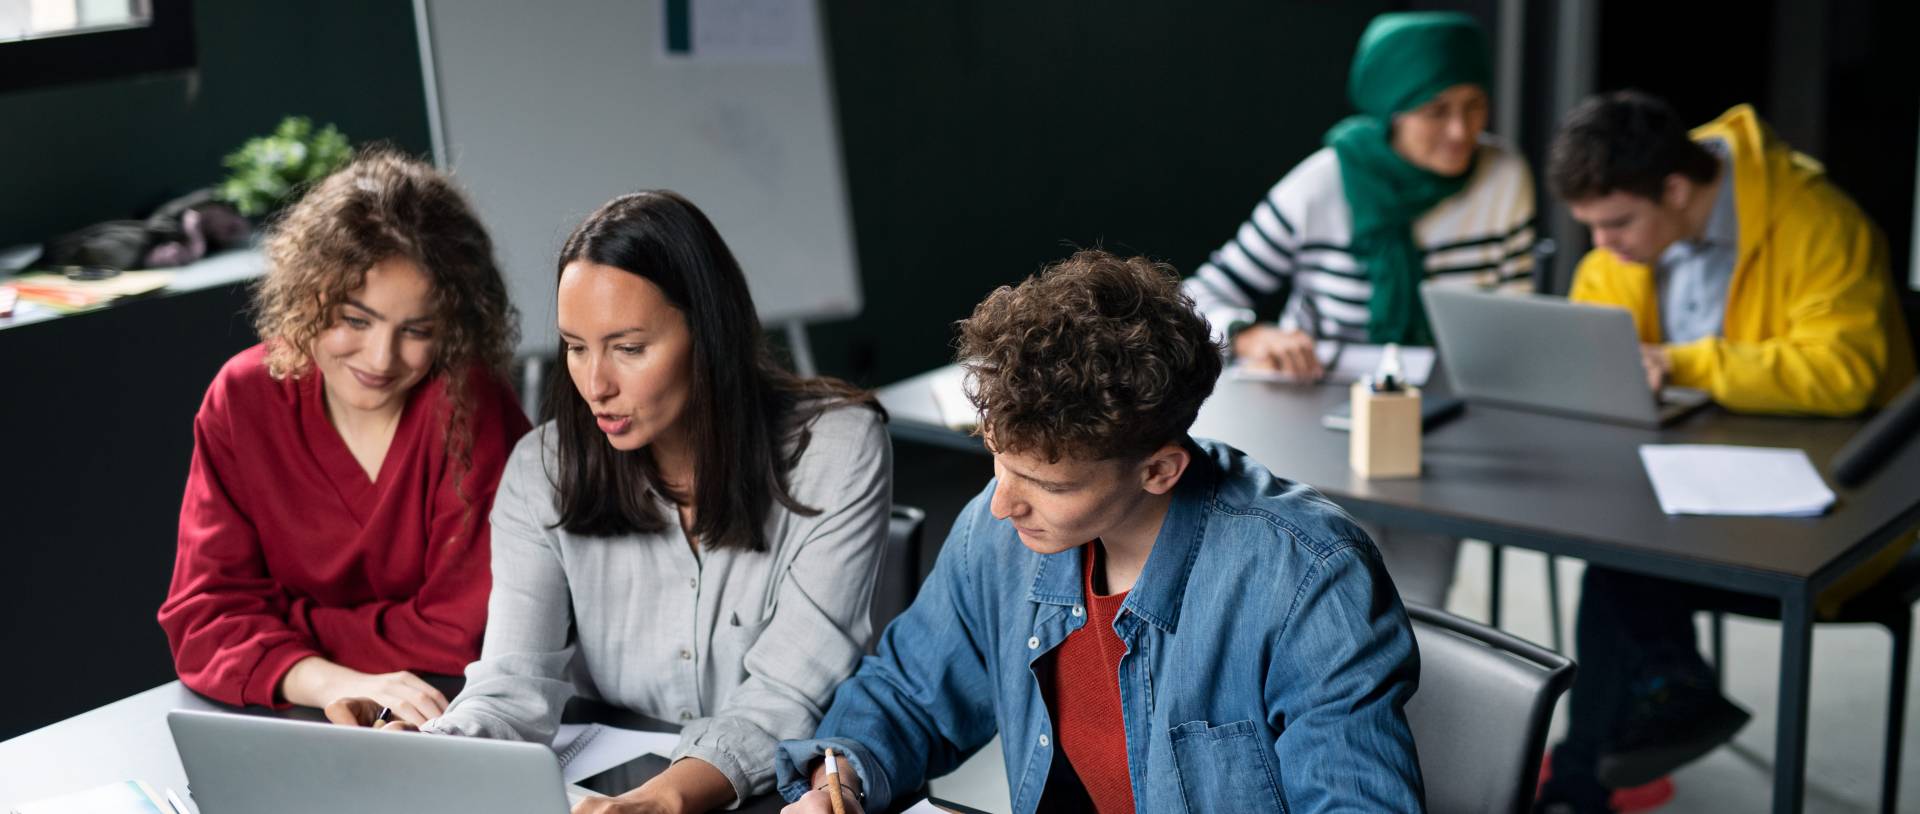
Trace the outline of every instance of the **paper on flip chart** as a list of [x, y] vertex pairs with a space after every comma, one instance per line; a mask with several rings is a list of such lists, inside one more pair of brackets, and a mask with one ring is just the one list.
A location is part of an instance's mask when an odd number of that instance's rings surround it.
[[1694, 444], [1642, 445], [1639, 452], [1662, 509], [1668, 514], [1809, 517], [1823, 514], [1836, 499], [1803, 450], [1796, 449]]
[[674, 733], [640, 731], [597, 724], [561, 724], [552, 747], [560, 758], [566, 783], [576, 783], [646, 754], [670, 755], [679, 741], [679, 735]]
[[[1347, 384], [1371, 378], [1379, 366], [1385, 345], [1371, 344], [1341, 344], [1331, 340], [1320, 340], [1316, 347], [1316, 355], [1327, 368], [1321, 382], [1329, 384]], [[1435, 362], [1434, 349], [1430, 347], [1400, 346], [1400, 360], [1406, 381], [1416, 387], [1424, 387]], [[1270, 369], [1258, 369], [1235, 363], [1228, 372], [1233, 379], [1296, 383], [1297, 379]]]

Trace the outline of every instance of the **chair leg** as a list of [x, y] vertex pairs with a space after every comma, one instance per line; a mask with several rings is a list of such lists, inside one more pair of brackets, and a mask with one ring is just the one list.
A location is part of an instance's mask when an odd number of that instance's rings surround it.
[[1565, 653], [1562, 628], [1562, 615], [1560, 593], [1560, 585], [1558, 579], [1557, 556], [1551, 553], [1546, 556], [1548, 604], [1549, 621], [1551, 626], [1550, 641], [1555, 652]]
[[1489, 578], [1489, 626], [1497, 629], [1501, 627], [1502, 592], [1503, 572], [1503, 546], [1490, 543]]
[[1901, 764], [1911, 640], [1911, 616], [1903, 614], [1887, 620], [1887, 627], [1892, 640], [1892, 657], [1881, 802], [1881, 812], [1892, 814], [1898, 809], [1898, 790]]
[[1723, 693], [1726, 689], [1725, 632], [1725, 613], [1713, 610], [1710, 614], [1710, 645], [1717, 689]]

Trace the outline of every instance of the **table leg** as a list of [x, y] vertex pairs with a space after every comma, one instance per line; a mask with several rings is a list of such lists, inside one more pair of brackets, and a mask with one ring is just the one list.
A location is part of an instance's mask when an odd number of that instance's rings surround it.
[[1503, 568], [1503, 546], [1496, 544], [1489, 544], [1489, 627], [1500, 629], [1502, 618]]
[[1805, 785], [1807, 734], [1810, 685], [1811, 640], [1813, 609], [1810, 596], [1801, 588], [1782, 598], [1781, 616], [1782, 644], [1774, 772], [1773, 811], [1777, 814], [1799, 814], [1802, 810]]

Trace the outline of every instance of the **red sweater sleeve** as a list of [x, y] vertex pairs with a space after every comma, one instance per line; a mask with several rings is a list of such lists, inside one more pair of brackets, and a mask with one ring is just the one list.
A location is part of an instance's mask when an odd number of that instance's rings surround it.
[[254, 526], [235, 506], [221, 474], [234, 471], [228, 431], [224, 376], [213, 384], [194, 423], [195, 445], [181, 511], [175, 569], [167, 597], [157, 617], [167, 635], [178, 674], [187, 686], [218, 701], [238, 705], [286, 705], [277, 695], [281, 678], [298, 660], [318, 653], [312, 642], [288, 625], [286, 594], [270, 576]]
[[424, 583], [413, 596], [403, 599], [374, 601], [346, 607], [323, 606], [304, 598], [294, 600], [292, 613], [295, 626], [313, 638], [337, 663], [361, 671], [382, 671], [383, 665], [411, 664], [427, 672], [456, 675], [478, 656], [491, 586], [489, 513], [510, 449], [530, 428], [511, 392], [492, 375], [476, 370], [467, 378], [474, 403], [469, 421], [472, 432], [471, 464], [462, 470], [449, 461], [431, 488], [431, 514]]

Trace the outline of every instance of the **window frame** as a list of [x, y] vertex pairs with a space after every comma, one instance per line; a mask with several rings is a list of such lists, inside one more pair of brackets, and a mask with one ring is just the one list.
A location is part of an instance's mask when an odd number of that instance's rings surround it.
[[14, 41], [0, 42], [0, 57], [9, 67], [0, 73], [0, 93], [65, 84], [118, 78], [156, 72], [191, 69], [196, 63], [191, 0], [151, 0], [152, 21], [146, 26], [77, 33]]

